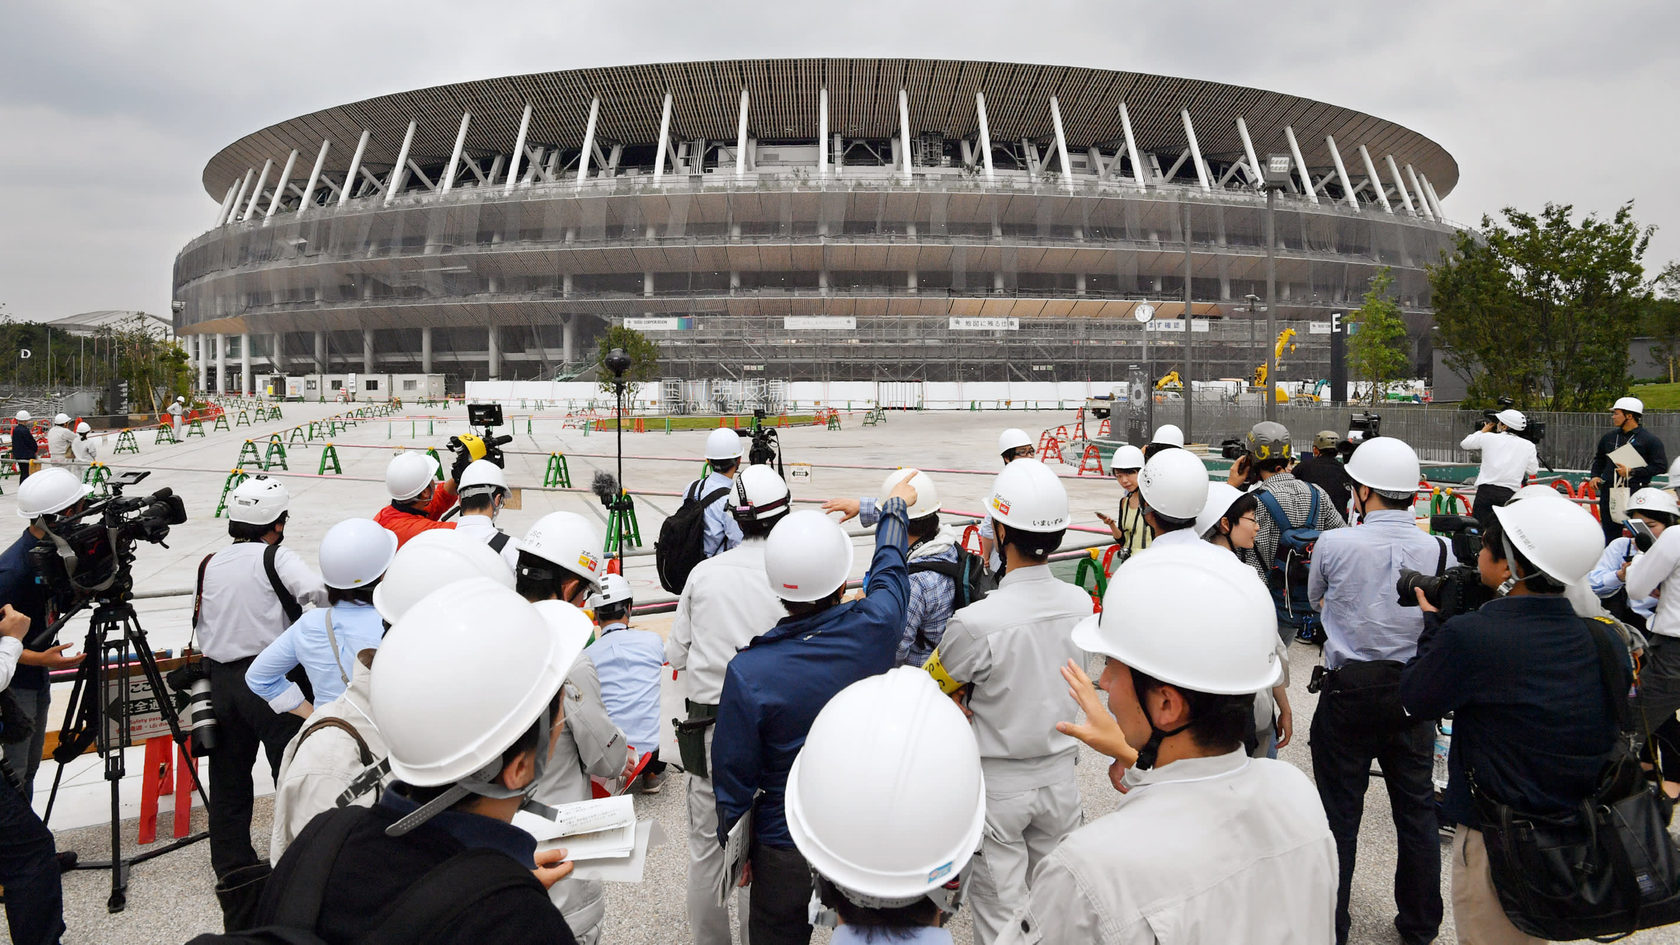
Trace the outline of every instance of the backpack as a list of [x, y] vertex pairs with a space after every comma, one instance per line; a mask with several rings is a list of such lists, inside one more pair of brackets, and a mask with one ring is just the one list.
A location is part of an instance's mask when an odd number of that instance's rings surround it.
[[985, 567], [985, 562], [980, 556], [959, 548], [957, 561], [924, 560], [910, 562], [907, 569], [910, 574], [933, 572], [951, 579], [955, 585], [955, 594], [953, 600], [953, 612], [985, 598], [995, 586]]
[[1263, 488], [1256, 490], [1257, 497], [1279, 528], [1280, 532], [1273, 560], [1267, 564], [1267, 583], [1272, 595], [1280, 625], [1295, 629], [1297, 638], [1310, 643], [1322, 642], [1322, 620], [1313, 608], [1307, 592], [1312, 550], [1321, 533], [1316, 525], [1319, 507], [1319, 489], [1308, 484], [1311, 496], [1309, 513], [1305, 522], [1299, 526], [1290, 521], [1275, 496]]
[[662, 588], [671, 593], [680, 595], [690, 574], [696, 565], [706, 558], [704, 550], [705, 530], [704, 511], [713, 503], [722, 499], [730, 490], [725, 486], [699, 497], [697, 492], [705, 480], [698, 480], [685, 492], [683, 502], [676, 512], [665, 519], [655, 544], [655, 566]]
[[[406, 945], [431, 941], [450, 930], [452, 919], [502, 890], [521, 887], [531, 880], [531, 872], [519, 868], [504, 854], [486, 849], [470, 849], [449, 858], [418, 879], [398, 897], [387, 919], [362, 938], [362, 945]], [[351, 830], [369, 811], [361, 808], [340, 808], [317, 817], [328, 820], [307, 849], [298, 851], [301, 861], [291, 877], [284, 897], [275, 906], [272, 924], [219, 934], [209, 933], [193, 937], [187, 945], [328, 945], [315, 931], [333, 867]]]

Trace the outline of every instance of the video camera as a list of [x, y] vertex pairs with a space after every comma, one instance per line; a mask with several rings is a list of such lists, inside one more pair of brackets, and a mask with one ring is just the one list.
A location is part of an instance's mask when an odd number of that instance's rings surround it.
[[[1510, 432], [1539, 446], [1544, 437], [1546, 426], [1544, 422], [1525, 415], [1527, 423], [1523, 430], [1510, 429]], [[1514, 409], [1514, 400], [1509, 397], [1502, 397], [1497, 400], [1498, 410], [1482, 410], [1483, 422], [1476, 425], [1479, 431], [1483, 425], [1490, 422], [1496, 424], [1501, 422], [1497, 416], [1500, 411], [1507, 409]]]
[[466, 434], [450, 437], [446, 447], [459, 458], [464, 455], [468, 462], [486, 458], [499, 467], [505, 467], [504, 456], [500, 447], [513, 441], [513, 435], [494, 435], [494, 428], [505, 423], [501, 404], [469, 404], [467, 408], [469, 425], [483, 428], [482, 434]]
[[1397, 601], [1401, 606], [1417, 607], [1416, 590], [1423, 590], [1425, 598], [1441, 612], [1442, 619], [1477, 609], [1495, 598], [1494, 592], [1482, 584], [1476, 562], [1482, 547], [1482, 538], [1478, 522], [1473, 517], [1460, 515], [1433, 515], [1430, 519], [1431, 531], [1449, 535], [1456, 564], [1447, 568], [1439, 575], [1431, 575], [1410, 569], [1401, 569], [1396, 585]]
[[132, 589], [132, 566], [135, 542], [142, 541], [163, 545], [171, 526], [187, 521], [183, 500], [167, 487], [146, 496], [123, 496], [124, 488], [138, 483], [150, 474], [146, 471], [130, 471], [110, 479], [111, 496], [70, 516], [58, 516], [45, 527], [49, 541], [32, 548], [28, 554], [32, 569], [55, 596], [82, 599], [93, 596], [109, 599], [124, 599]]
[[754, 409], [751, 429], [736, 429], [737, 435], [751, 440], [747, 453], [748, 465], [755, 465], [775, 463], [778, 474], [782, 474], [782, 464], [779, 446], [779, 436], [775, 428], [764, 426], [763, 421], [768, 417], [764, 409]]
[[1365, 440], [1381, 436], [1381, 416], [1374, 413], [1365, 412], [1352, 414], [1349, 421], [1349, 430], [1346, 438], [1348, 442], [1356, 444]]

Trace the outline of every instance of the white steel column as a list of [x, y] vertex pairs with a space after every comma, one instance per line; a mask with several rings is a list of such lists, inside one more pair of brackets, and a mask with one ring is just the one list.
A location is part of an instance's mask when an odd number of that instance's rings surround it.
[[989, 130], [989, 122], [983, 93], [977, 92], [976, 96], [979, 136], [979, 141], [985, 174], [988, 183], [993, 182], [995, 178], [994, 167]]
[[209, 341], [208, 336], [201, 334], [193, 336], [197, 343], [197, 365], [198, 389], [202, 392], [208, 392], [208, 355]]
[[499, 346], [498, 327], [490, 324], [487, 328], [487, 377], [491, 380], [499, 379], [501, 363], [501, 354]]
[[251, 219], [257, 205], [273, 163], [272, 159], [265, 159], [265, 163], [256, 181], [241, 219], [246, 220]]
[[818, 160], [817, 167], [819, 179], [825, 179], [828, 175], [828, 163], [827, 159], [829, 115], [828, 108], [828, 94], [825, 85], [819, 92], [817, 151]]
[[1074, 187], [1063, 122], [1057, 97], [1053, 95], [1050, 99], [1051, 113], [1058, 151], [1060, 171], [1063, 178], [1065, 189], [1072, 191]]
[[228, 388], [226, 377], [226, 335], [218, 332], [215, 337], [215, 358], [217, 379], [216, 388], [218, 393], [226, 393]]
[[1319, 202], [1309, 171], [1292, 128], [1286, 125], [1285, 130], [1287, 140], [1299, 179], [1302, 185], [1303, 191], [1310, 201], [1315, 204]]
[[1325, 140], [1328, 149], [1332, 157], [1335, 170], [1344, 190], [1344, 196], [1351, 208], [1358, 210], [1359, 206], [1347, 174], [1343, 160], [1335, 143], [1333, 136], [1327, 135]]
[[362, 332], [362, 352], [363, 372], [367, 374], [374, 374], [375, 362], [374, 339], [373, 328], [364, 328]]
[[279, 205], [286, 186], [290, 182], [291, 173], [295, 166], [298, 152], [294, 147], [290, 152], [275, 186], [271, 200], [265, 213], [265, 220], [272, 217]]
[[317, 158], [314, 164], [296, 212], [300, 215], [312, 202], [312, 195], [321, 174], [330, 146], [330, 139], [323, 139]]
[[561, 323], [562, 331], [562, 361], [569, 364], [575, 359], [576, 325], [576, 316], [564, 316]]
[[1237, 116], [1236, 123], [1244, 148], [1246, 160], [1247, 159], [1254, 189], [1262, 189], [1264, 185], [1263, 180], [1264, 171], [1260, 164], [1247, 127], [1245, 120], [1242, 116]]
[[504, 185], [504, 195], [511, 194], [519, 177], [520, 163], [524, 155], [525, 145], [532, 112], [532, 104], [526, 101], [523, 111], [512, 154], [509, 160], [506, 179]]
[[658, 142], [656, 150], [656, 158], [653, 174], [653, 182], [658, 183], [663, 175], [669, 147], [669, 130], [673, 99], [671, 92], [667, 91], [664, 95]]
[[1413, 190], [1417, 195], [1417, 202], [1428, 218], [1438, 220], [1433, 209], [1429, 202], [1412, 164], [1406, 164], [1405, 169]]
[[744, 176], [747, 140], [747, 124], [749, 105], [749, 98], [747, 89], [743, 87], [740, 98], [736, 152], [736, 167], [735, 174], [738, 180]]
[[1200, 185], [1205, 193], [1212, 190], [1207, 168], [1203, 162], [1197, 138], [1187, 108], [1181, 108], [1181, 120], [1186, 134], [1191, 156]]
[[1134, 180], [1142, 190], [1147, 187], [1146, 179], [1142, 163], [1137, 148], [1126, 102], [1122, 101], [1119, 106], [1120, 114], [1128, 156], [1132, 166]]
[[1406, 187], [1402, 180], [1402, 176], [1391, 154], [1387, 154], [1385, 158], [1386, 165], [1394, 182], [1403, 204], [1407, 211], [1415, 217], [1417, 213]]
[[227, 191], [221, 204], [217, 217], [213, 226], [221, 226], [226, 220], [230, 206], [234, 203], [240, 181], [236, 178]]
[[592, 99], [583, 142], [575, 188], [580, 190], [588, 176], [589, 164], [594, 146], [594, 141], [599, 111], [599, 101], [597, 97]]
[[253, 391], [251, 353], [251, 335], [247, 332], [240, 335], [241, 371], [241, 385], [240, 392], [242, 396], [249, 396]]
[[901, 124], [901, 147], [903, 154], [902, 171], [906, 182], [911, 181], [913, 174], [910, 147], [910, 137], [908, 121], [908, 105], [907, 92], [901, 88], [898, 95], [899, 113]]
[[421, 330], [421, 361], [422, 373], [429, 374], [433, 372], [433, 328], [425, 325]]
[[417, 123], [412, 119], [408, 124], [404, 138], [392, 169], [386, 181], [383, 205], [388, 206], [395, 197], [401, 182], [406, 173], [406, 166]]
[[1435, 216], [1438, 221], [1445, 222], [1445, 215], [1437, 194], [1426, 174], [1419, 173], [1419, 179], [1422, 185], [1423, 193], [1427, 199]]
[[1388, 200], [1381, 180], [1377, 173], [1375, 165], [1366, 146], [1362, 143], [1358, 148], [1365, 169], [1376, 196], [1385, 211], [1393, 214], [1393, 210]]
[[465, 138], [469, 128], [471, 116], [469, 111], [464, 111], [453, 147], [451, 157], [442, 176], [439, 188], [440, 196], [448, 194], [452, 188], [454, 179], [462, 156]]
[[255, 172], [255, 168], [248, 168], [245, 176], [234, 199], [232, 208], [224, 223], [232, 223], [236, 221], [239, 215], [241, 204], [245, 201], [245, 196], [253, 180]]
[[370, 138], [369, 130], [363, 130], [347, 171], [338, 203], [340, 207], [346, 205], [354, 188], [363, 157]]

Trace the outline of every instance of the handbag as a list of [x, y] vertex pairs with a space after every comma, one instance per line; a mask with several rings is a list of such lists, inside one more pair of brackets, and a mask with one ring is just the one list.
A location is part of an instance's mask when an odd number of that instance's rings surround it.
[[1611, 521], [1619, 525], [1626, 520], [1631, 491], [1619, 474], [1616, 478], [1617, 484], [1612, 486], [1608, 489], [1608, 502]]
[[1592, 794], [1571, 811], [1547, 814], [1524, 813], [1491, 797], [1478, 786], [1473, 769], [1468, 773], [1472, 797], [1481, 815], [1492, 881], [1505, 914], [1523, 933], [1545, 939], [1612, 941], [1642, 929], [1680, 921], [1680, 851], [1667, 831], [1674, 807], [1659, 783], [1645, 773], [1631, 737], [1632, 714], [1624, 694], [1617, 691], [1616, 662], [1624, 651], [1605, 620], [1587, 620], [1598, 652], [1601, 679], [1620, 732]]

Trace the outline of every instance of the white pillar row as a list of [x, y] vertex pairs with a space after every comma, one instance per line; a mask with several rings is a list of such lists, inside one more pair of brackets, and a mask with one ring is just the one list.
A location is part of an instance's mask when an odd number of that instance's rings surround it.
[[1419, 173], [1419, 179], [1422, 185], [1423, 192], [1437, 220], [1445, 222], [1445, 215], [1437, 194], [1426, 174]]
[[1132, 166], [1134, 180], [1141, 189], [1146, 188], [1147, 184], [1144, 167], [1137, 147], [1132, 125], [1126, 103], [1122, 101], [1119, 105], [1119, 109], [1128, 157]]
[[498, 328], [494, 324], [486, 327], [487, 335], [487, 376], [489, 380], [498, 380], [500, 376], [501, 364], [501, 355], [499, 343]]
[[740, 98], [736, 154], [736, 168], [735, 172], [737, 179], [743, 177], [746, 169], [745, 163], [747, 138], [747, 122], [749, 110], [749, 98], [747, 89], [743, 87]]
[[316, 373], [326, 374], [328, 369], [327, 336], [325, 331], [315, 331], [314, 336], [314, 357]]
[[364, 328], [362, 332], [362, 365], [363, 373], [370, 374], [374, 373], [376, 363], [374, 345], [374, 333], [372, 328]]
[[330, 148], [330, 139], [323, 139], [316, 159], [299, 202], [296, 213], [301, 214], [311, 205], [313, 192], [320, 179], [325, 160]]
[[249, 332], [241, 333], [240, 340], [241, 370], [241, 396], [249, 396], [254, 389], [252, 379], [251, 343], [251, 336]]
[[1393, 209], [1389, 202], [1380, 177], [1366, 145], [1360, 144], [1358, 149], [1370, 183], [1378, 200], [1385, 211], [1392, 214]]
[[267, 179], [268, 174], [272, 167], [273, 163], [271, 158], [266, 160], [250, 194], [246, 207], [241, 219], [248, 220], [253, 216]]
[[1325, 140], [1327, 148], [1333, 160], [1333, 164], [1344, 191], [1344, 197], [1351, 208], [1358, 210], [1359, 206], [1342, 158], [1334, 140], [1333, 136], [1327, 135]]
[[988, 183], [995, 181], [993, 156], [992, 156], [988, 117], [983, 92], [976, 92], [976, 99], [979, 139], [979, 143], [984, 170]]
[[232, 206], [224, 223], [231, 224], [238, 219], [241, 206], [252, 182], [255, 174], [255, 168], [248, 168], [235, 197]]
[[820, 89], [818, 106], [817, 165], [818, 177], [822, 179], [828, 177], [828, 166], [827, 153], [829, 133], [828, 131], [829, 123], [828, 94], [825, 86]]
[[219, 227], [226, 221], [230, 207], [235, 201], [240, 181], [236, 178], [228, 189], [220, 206], [213, 227]]
[[367, 145], [370, 139], [370, 132], [364, 129], [361, 134], [356, 148], [351, 159], [340, 194], [338, 205], [342, 207], [348, 202], [351, 193], [355, 186], [356, 180]]
[[910, 147], [910, 139], [907, 92], [901, 87], [898, 98], [901, 127], [901, 146], [903, 154], [902, 171], [905, 181], [909, 182], [913, 175], [912, 169], [913, 165]]
[[592, 98], [591, 105], [582, 146], [576, 182], [576, 189], [581, 189], [588, 176], [590, 160], [593, 152], [595, 135], [599, 112], [599, 102], [598, 98]]
[[656, 157], [652, 180], [657, 184], [663, 177], [669, 146], [669, 131], [673, 100], [671, 92], [667, 91], [664, 96], [658, 143], [656, 149]]
[[504, 195], [511, 194], [519, 177], [520, 163], [524, 155], [525, 145], [532, 112], [532, 104], [527, 101], [524, 107], [514, 146], [513, 152], [509, 160], [506, 179], [504, 183]]
[[1074, 187], [1063, 122], [1057, 97], [1053, 95], [1050, 99], [1051, 114], [1058, 152], [1060, 170], [1063, 180], [1064, 188], [1071, 192]]
[[277, 210], [284, 193], [285, 188], [291, 179], [291, 174], [295, 166], [298, 154], [298, 150], [294, 148], [290, 152], [277, 181], [274, 190], [264, 217], [265, 220], [271, 218]]
[[421, 328], [421, 363], [422, 373], [429, 374], [433, 372], [433, 327], [426, 326]]
[[1181, 121], [1186, 134], [1190, 155], [1200, 186], [1204, 192], [1208, 192], [1212, 189], [1207, 168], [1202, 158], [1197, 137], [1190, 117], [1186, 107], [1181, 112]]
[[1386, 154], [1385, 162], [1398, 193], [1407, 212], [1415, 217], [1417, 212], [1415, 207], [1404, 183], [1400, 172], [1391, 154]]
[[1312, 180], [1310, 171], [1305, 162], [1297, 140], [1291, 126], [1286, 125], [1285, 132], [1291, 155], [1304, 193], [1312, 203], [1317, 204], [1318, 200]]
[[416, 127], [416, 122], [412, 120], [408, 124], [406, 132], [395, 162], [386, 182], [383, 204], [388, 206], [394, 199], [406, 174], [406, 166]]
[[1407, 163], [1405, 170], [1413, 191], [1417, 196], [1417, 203], [1424, 212], [1424, 216], [1433, 220], [1437, 219], [1433, 208], [1430, 204], [1416, 173], [1412, 165]]

